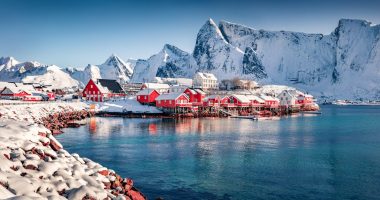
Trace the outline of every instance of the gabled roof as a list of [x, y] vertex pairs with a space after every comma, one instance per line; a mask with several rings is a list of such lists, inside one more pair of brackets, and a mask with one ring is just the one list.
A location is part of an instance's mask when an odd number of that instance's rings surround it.
[[234, 97], [239, 101], [243, 103], [250, 103], [250, 99], [248, 98], [246, 97], [248, 96], [243, 95], [233, 94], [232, 97]]
[[265, 95], [261, 95], [260, 98], [264, 99], [266, 101], [279, 101], [279, 99], [274, 97]]
[[145, 88], [154, 89], [168, 89], [171, 87], [167, 84], [157, 83], [144, 83], [143, 85], [147, 87]]
[[205, 102], [209, 100], [210, 99], [215, 99], [219, 98], [221, 100], [225, 98], [228, 98], [228, 96], [223, 95], [219, 95], [215, 94], [214, 95], [210, 95], [205, 97], [203, 101], [205, 101]]
[[256, 101], [260, 103], [265, 103], [265, 100], [255, 95], [247, 95], [246, 97], [251, 101]]
[[208, 73], [197, 72], [197, 75], [203, 79], [206, 79], [217, 80], [217, 79], [214, 74]]
[[194, 89], [197, 93], [205, 95], [206, 94], [203, 90], [199, 89]]
[[103, 87], [107, 88], [110, 92], [115, 93], [124, 93], [124, 92], [122, 88], [119, 83], [115, 80], [107, 79], [98, 79], [97, 85], [99, 84]]
[[[12, 84], [7, 86], [1, 91], [0, 92], [8, 92], [6, 93], [3, 94], [18, 93], [19, 93], [23, 91], [30, 94], [31, 93], [36, 91], [34, 90], [33, 86], [29, 85], [18, 85], [20, 86], [12, 85]], [[8, 88], [8, 91], [7, 90]]]
[[193, 95], [197, 94], [197, 93], [194, 89], [190, 88], [188, 88], [184, 91], [188, 91], [187, 90], [191, 92]]
[[188, 96], [186, 94], [182, 93], [164, 93], [166, 94], [162, 94], [155, 99], [158, 100], [175, 100], [179, 98], [179, 97], [183, 95], [188, 99]]
[[135, 95], [149, 95], [153, 93], [155, 91], [158, 93], [156, 90], [152, 89], [143, 89], [145, 90], [141, 90]]

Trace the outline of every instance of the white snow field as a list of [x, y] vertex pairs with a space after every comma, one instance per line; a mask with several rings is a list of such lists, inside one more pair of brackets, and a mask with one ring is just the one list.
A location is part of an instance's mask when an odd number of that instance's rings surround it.
[[117, 198], [104, 188], [104, 183], [108, 183], [116, 178], [111, 175], [105, 176], [98, 172], [106, 170], [114, 172], [87, 158], [82, 158], [76, 154], [71, 154], [64, 150], [62, 146], [46, 128], [36, 123], [43, 117], [56, 112], [78, 111], [88, 107], [85, 103], [77, 102], [72, 103], [55, 103], [20, 105], [0, 105], [0, 199], [63, 199], [81, 199], [87, 195], [96, 199]]

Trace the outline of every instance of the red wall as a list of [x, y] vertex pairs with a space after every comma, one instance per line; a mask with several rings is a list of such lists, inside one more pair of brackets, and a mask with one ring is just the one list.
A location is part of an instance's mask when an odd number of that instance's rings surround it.
[[[102, 94], [94, 82], [90, 79], [88, 83], [82, 92], [83, 97], [86, 97], [86, 99], [94, 101], [99, 102], [103, 101], [103, 95], [105, 94]], [[97, 95], [89, 99], [88, 99], [87, 94], [90, 95]], [[100, 95], [99, 97], [97, 96]]]
[[160, 95], [156, 90], [152, 90], [154, 91], [149, 95], [139, 95], [135, 98], [137, 98], [137, 102], [138, 101], [141, 103], [151, 103], [155, 102], [156, 98]]
[[185, 94], [183, 94], [175, 100], [164, 100], [156, 101], [156, 105], [157, 107], [174, 108], [181, 105], [180, 100], [184, 101], [184, 103], [189, 103], [188, 99], [186, 98]]

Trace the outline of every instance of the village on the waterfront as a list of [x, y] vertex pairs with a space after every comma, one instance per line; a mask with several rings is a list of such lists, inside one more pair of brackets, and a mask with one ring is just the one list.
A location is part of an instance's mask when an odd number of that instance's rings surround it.
[[[193, 79], [181, 78], [164, 78], [156, 77], [152, 82], [136, 83], [122, 83], [117, 80], [105, 79], [89, 80], [87, 84], [83, 89], [77, 90], [56, 90], [37, 83], [18, 83], [0, 82], [1, 89], [0, 98], [8, 100], [20, 100], [26, 102], [52, 101], [61, 100], [71, 101], [76, 100], [82, 100], [91, 104], [101, 104], [108, 103], [121, 105], [120, 109], [111, 111], [103, 110], [103, 113], [114, 114], [165, 114], [180, 117], [244, 116], [260, 117], [279, 116], [297, 112], [307, 112], [318, 111], [319, 107], [312, 95], [299, 91], [294, 88], [283, 86], [261, 86], [257, 82], [250, 80], [244, 80], [236, 78], [219, 82], [216, 76], [210, 73], [197, 72]], [[151, 106], [157, 108], [152, 110]]]

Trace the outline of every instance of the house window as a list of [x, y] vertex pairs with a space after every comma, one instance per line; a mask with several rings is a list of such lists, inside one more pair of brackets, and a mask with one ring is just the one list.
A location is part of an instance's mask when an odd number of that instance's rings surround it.
[[93, 87], [93, 85], [90, 85], [91, 90]]

